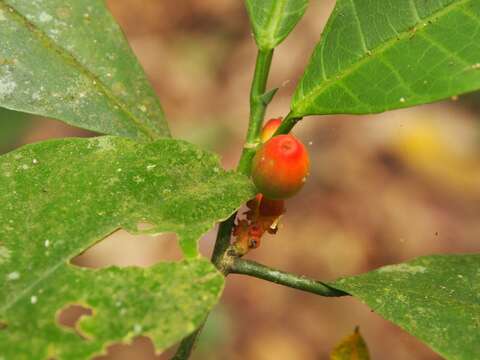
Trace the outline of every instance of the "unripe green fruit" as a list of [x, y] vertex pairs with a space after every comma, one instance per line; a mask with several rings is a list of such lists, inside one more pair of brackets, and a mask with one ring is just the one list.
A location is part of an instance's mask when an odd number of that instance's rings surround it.
[[270, 139], [260, 147], [255, 156], [252, 163], [252, 178], [258, 190], [266, 197], [272, 199], [283, 199], [288, 198], [294, 195], [302, 188], [309, 173], [309, 158], [305, 146], [298, 139], [291, 135], [280, 135]]

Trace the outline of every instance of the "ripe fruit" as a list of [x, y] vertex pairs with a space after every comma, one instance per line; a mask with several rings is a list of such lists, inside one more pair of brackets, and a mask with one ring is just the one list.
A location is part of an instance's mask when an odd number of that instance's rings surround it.
[[277, 129], [280, 125], [282, 121], [282, 117], [278, 117], [280, 118], [271, 119], [266, 122], [262, 130], [261, 135], [261, 139], [262, 143], [264, 143], [270, 139], [273, 136]]
[[260, 147], [255, 156], [252, 163], [252, 178], [258, 190], [267, 198], [276, 200], [283, 199], [290, 197], [297, 193], [303, 186], [309, 171], [309, 158], [305, 147], [298, 139], [291, 135], [280, 135], [270, 139]]

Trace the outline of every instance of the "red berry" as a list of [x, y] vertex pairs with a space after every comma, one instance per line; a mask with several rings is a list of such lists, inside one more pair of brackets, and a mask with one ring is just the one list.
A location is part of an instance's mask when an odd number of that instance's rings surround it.
[[282, 117], [278, 117], [280, 118], [271, 119], [266, 122], [262, 130], [261, 135], [261, 139], [262, 143], [264, 143], [270, 139], [274, 134], [280, 125], [282, 121]]
[[297, 193], [303, 186], [309, 171], [309, 158], [305, 146], [298, 139], [291, 135], [280, 135], [270, 139], [260, 147], [255, 156], [252, 163], [252, 178], [258, 190], [268, 198], [276, 200], [290, 197]]

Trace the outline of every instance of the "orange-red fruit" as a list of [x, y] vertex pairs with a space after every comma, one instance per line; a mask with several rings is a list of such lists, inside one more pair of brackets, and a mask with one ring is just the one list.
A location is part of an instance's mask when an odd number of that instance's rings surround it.
[[282, 117], [278, 117], [280, 118], [271, 119], [266, 122], [262, 130], [261, 135], [261, 139], [262, 143], [264, 143], [270, 139], [274, 134], [280, 125], [282, 121]]
[[252, 178], [258, 190], [267, 198], [276, 200], [288, 198], [296, 194], [302, 188], [309, 173], [309, 159], [307, 151], [305, 147], [298, 139], [291, 135], [280, 135], [270, 139], [260, 147], [253, 160], [252, 167]]

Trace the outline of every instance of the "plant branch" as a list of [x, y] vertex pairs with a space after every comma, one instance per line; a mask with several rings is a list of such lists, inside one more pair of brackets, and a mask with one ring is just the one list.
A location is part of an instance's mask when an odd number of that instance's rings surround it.
[[236, 216], [236, 212], [224, 222], [220, 223], [212, 256], [211, 261], [217, 268], [221, 272], [225, 275], [226, 273], [223, 262], [223, 257], [230, 245], [231, 236], [232, 230]]
[[198, 336], [203, 329], [203, 328], [205, 324], [205, 320], [200, 327], [191, 334], [183, 339], [180, 344], [177, 351], [173, 357], [172, 356], [171, 360], [187, 360], [190, 356], [198, 339]]
[[292, 112], [290, 112], [280, 125], [274, 135], [275, 136], [283, 134], [288, 134], [293, 128], [302, 118], [300, 117], [295, 117]]
[[[255, 70], [250, 93], [250, 115], [246, 141], [237, 167], [237, 171], [249, 177], [251, 170], [251, 162], [256, 151], [267, 105], [264, 97], [273, 54], [273, 49], [271, 50], [259, 50], [257, 56]], [[236, 212], [220, 224], [212, 256], [212, 262], [217, 268], [221, 272], [226, 276], [228, 274], [228, 270], [225, 259], [225, 255], [230, 245], [231, 235], [232, 230], [236, 216]], [[172, 360], [185, 360], [189, 358], [196, 343], [198, 337], [205, 323], [205, 321], [197, 330], [182, 340], [177, 351]]]
[[308, 292], [327, 297], [335, 297], [348, 296], [348, 293], [335, 289], [327, 284], [320, 281], [270, 268], [255, 262], [238, 258], [234, 258], [230, 265], [229, 273], [246, 275], [258, 278], [289, 287]]
[[273, 55], [273, 50], [258, 50], [254, 76], [250, 93], [250, 114], [249, 123], [246, 140], [243, 150], [242, 155], [237, 168], [237, 171], [246, 175], [250, 175], [251, 167], [251, 161], [256, 152], [256, 148], [259, 143], [259, 137], [265, 114], [268, 103], [265, 102], [264, 94], [266, 93], [267, 82]]

